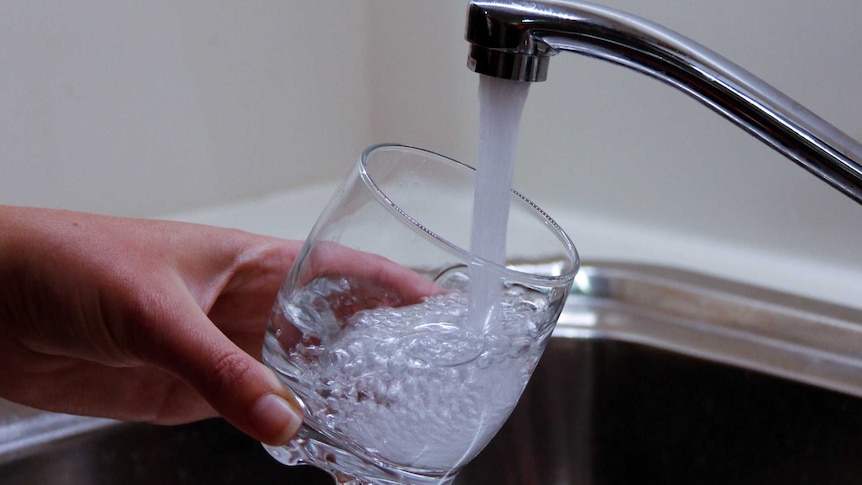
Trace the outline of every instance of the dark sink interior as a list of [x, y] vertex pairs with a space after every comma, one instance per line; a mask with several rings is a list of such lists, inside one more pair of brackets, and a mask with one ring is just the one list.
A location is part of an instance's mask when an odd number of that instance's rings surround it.
[[462, 483], [539, 484], [594, 484], [663, 483], [694, 484], [859, 484], [862, 472], [862, 399], [753, 372], [628, 343], [597, 340], [556, 339], [506, 428], [462, 476]]
[[[734, 367], [713, 363], [650, 347], [610, 340], [554, 337], [513, 416], [484, 452], [460, 473], [456, 484], [625, 484], [630, 483], [737, 484], [797, 483], [858, 484], [862, 476], [862, 399]], [[0, 466], [0, 484], [332, 484], [329, 475], [309, 467], [288, 468], [276, 463], [257, 443], [218, 419], [183, 426], [165, 427], [138, 424], [118, 425], [58, 441]]]

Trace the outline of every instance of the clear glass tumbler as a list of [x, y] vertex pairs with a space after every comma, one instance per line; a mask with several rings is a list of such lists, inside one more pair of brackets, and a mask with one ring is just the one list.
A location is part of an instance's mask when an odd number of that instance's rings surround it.
[[578, 268], [577, 250], [567, 236], [548, 215], [514, 190], [511, 195], [505, 266], [482, 259], [470, 251], [475, 170], [463, 164], [424, 150], [396, 145], [380, 145], [367, 149], [321, 215], [287, 277], [270, 317], [263, 352], [264, 360], [297, 395], [306, 415], [299, 436], [283, 447], [265, 447], [277, 460], [289, 465], [310, 464], [330, 472], [339, 484], [445, 484], [488, 443], [513, 410], [552, 332]]

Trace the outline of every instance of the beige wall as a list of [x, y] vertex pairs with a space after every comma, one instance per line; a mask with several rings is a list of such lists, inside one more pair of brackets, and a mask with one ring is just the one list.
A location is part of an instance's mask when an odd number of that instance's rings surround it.
[[[132, 215], [155, 215], [236, 200], [340, 178], [361, 148], [375, 142], [396, 141], [430, 148], [471, 162], [475, 149], [477, 76], [465, 68], [466, 46], [462, 38], [467, 0], [339, 0], [247, 2], [33, 2], [14, 0], [0, 3], [0, 202], [62, 207]], [[652, 80], [617, 67], [572, 55], [562, 55], [552, 61], [548, 82], [533, 85], [522, 125], [516, 185], [555, 213], [568, 209], [587, 218], [617, 221], [632, 228], [611, 253], [596, 246], [580, 227], [566, 227], [586, 257], [644, 258], [642, 227], [675, 240], [685, 237], [862, 273], [862, 209], [693, 101]], [[756, 73], [856, 138], [862, 140], [862, 56], [861, 3], [856, 0], [723, 0], [606, 0], [608, 5], [632, 11], [687, 34]], [[725, 266], [725, 261], [705, 261], [701, 266]]]
[[369, 140], [369, 80], [366, 68], [366, 6], [363, 2], [301, 1], [185, 1], [111, 2], [88, 0], [78, 2], [13, 0], [0, 2], [0, 202], [68, 208], [133, 215], [150, 215], [276, 191], [343, 174], [345, 164]]

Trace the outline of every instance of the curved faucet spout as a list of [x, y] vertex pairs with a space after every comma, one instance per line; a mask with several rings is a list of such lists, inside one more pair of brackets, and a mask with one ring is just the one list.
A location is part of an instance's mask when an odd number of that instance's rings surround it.
[[476, 0], [469, 5], [466, 38], [470, 44], [468, 67], [478, 73], [519, 81], [542, 81], [546, 78], [550, 56], [563, 50], [606, 60], [639, 71], [677, 88], [695, 98], [862, 205], [862, 145], [763, 81], [707, 48], [666, 28], [638, 17], [605, 7], [583, 2], [550, 0], [539, 2], [495, 0]]

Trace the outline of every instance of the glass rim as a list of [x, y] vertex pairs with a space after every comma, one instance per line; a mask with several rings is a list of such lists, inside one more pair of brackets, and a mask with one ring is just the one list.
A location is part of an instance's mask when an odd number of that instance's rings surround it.
[[573, 279], [579, 270], [580, 264], [579, 254], [574, 244], [564, 230], [547, 213], [525, 196], [513, 188], [511, 194], [525, 203], [550, 226], [549, 230], [556, 233], [558, 239], [571, 261], [571, 269], [558, 275], [544, 275], [513, 269], [484, 258], [442, 237], [418, 221], [396, 204], [376, 183], [368, 172], [368, 158], [372, 153], [385, 149], [394, 148], [422, 154], [445, 160], [475, 173], [475, 168], [452, 158], [426, 149], [395, 143], [382, 143], [370, 146], [363, 151], [360, 157], [359, 172], [361, 180], [374, 194], [378, 201], [412, 229], [431, 238], [436, 243], [457, 254], [470, 265], [474, 265], [485, 268], [509, 281], [547, 286], [557, 286]]

